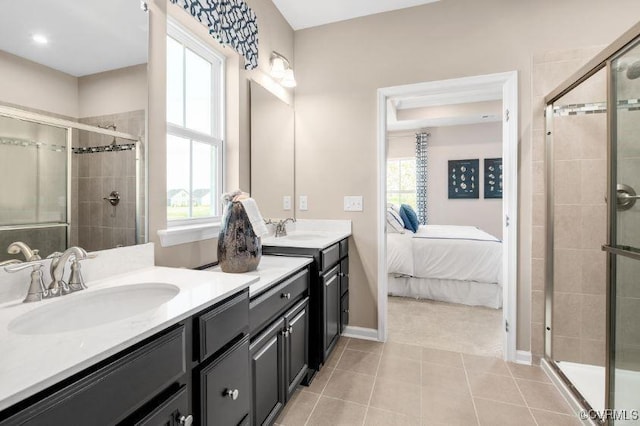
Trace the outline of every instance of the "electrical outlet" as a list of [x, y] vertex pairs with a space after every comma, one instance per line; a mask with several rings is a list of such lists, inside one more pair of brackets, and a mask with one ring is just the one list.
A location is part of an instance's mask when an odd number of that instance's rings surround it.
[[287, 210], [285, 211], [291, 210], [291, 196], [283, 196], [283, 210]]
[[361, 196], [344, 196], [344, 211], [363, 211], [363, 197]]
[[299, 210], [304, 211], [308, 210], [308, 199], [306, 195], [301, 195], [299, 201]]

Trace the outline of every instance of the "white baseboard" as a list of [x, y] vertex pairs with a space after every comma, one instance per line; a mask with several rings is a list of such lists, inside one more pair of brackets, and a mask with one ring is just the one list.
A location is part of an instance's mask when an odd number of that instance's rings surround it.
[[531, 365], [532, 363], [532, 355], [530, 351], [523, 351], [517, 350], [516, 353], [516, 358], [515, 362], [519, 364]]
[[344, 331], [342, 332], [342, 336], [353, 338], [368, 340], [378, 341], [378, 330], [376, 329], [366, 328], [354, 326], [346, 326]]

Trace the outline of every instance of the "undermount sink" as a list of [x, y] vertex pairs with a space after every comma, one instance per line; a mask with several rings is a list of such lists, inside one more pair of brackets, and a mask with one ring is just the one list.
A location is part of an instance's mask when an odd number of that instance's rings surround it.
[[39, 307], [16, 318], [8, 324], [8, 328], [10, 332], [29, 335], [48, 334], [85, 329], [125, 319], [156, 308], [174, 298], [181, 291], [178, 287], [170, 284], [160, 283], [141, 283], [108, 288], [94, 291], [75, 293], [67, 296], [63, 296], [55, 302]]
[[298, 233], [294, 234], [291, 234], [280, 238], [285, 238], [291, 240], [300, 241], [311, 240], [315, 239], [320, 238], [324, 235], [320, 234], [313, 234]]

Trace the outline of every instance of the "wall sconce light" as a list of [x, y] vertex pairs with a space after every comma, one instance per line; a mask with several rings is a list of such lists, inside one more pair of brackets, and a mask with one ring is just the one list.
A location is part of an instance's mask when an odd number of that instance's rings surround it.
[[283, 87], [292, 88], [296, 86], [296, 82], [294, 76], [293, 70], [290, 65], [289, 61], [282, 55], [274, 51], [273, 51], [270, 58], [271, 68], [270, 73], [273, 78], [280, 81], [280, 83]]

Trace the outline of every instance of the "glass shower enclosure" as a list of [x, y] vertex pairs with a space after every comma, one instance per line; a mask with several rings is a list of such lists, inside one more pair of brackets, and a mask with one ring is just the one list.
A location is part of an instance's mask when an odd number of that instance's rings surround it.
[[546, 209], [545, 360], [557, 377], [565, 383], [583, 409], [592, 409], [601, 422], [611, 424], [640, 425], [640, 270], [640, 184], [640, 23], [613, 43], [546, 98]]

